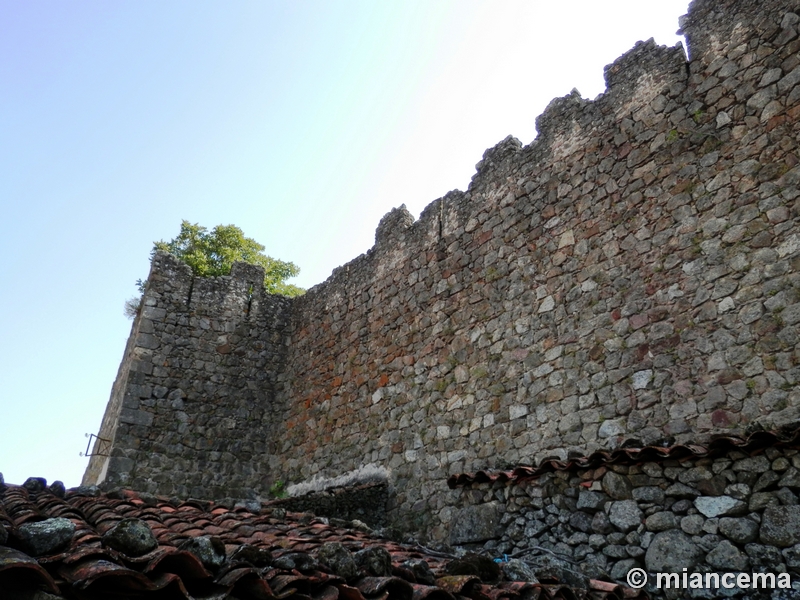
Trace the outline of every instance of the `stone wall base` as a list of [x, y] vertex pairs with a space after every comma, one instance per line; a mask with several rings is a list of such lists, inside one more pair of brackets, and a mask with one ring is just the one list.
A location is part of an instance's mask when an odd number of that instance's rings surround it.
[[[627, 573], [637, 566], [652, 574], [660, 572], [700, 572], [789, 573], [793, 581], [800, 577], [800, 456], [794, 448], [769, 448], [752, 456], [734, 450], [720, 457], [602, 466], [598, 468], [546, 473], [537, 479], [507, 483], [472, 483], [463, 488], [450, 525], [450, 543], [467, 549], [486, 552], [501, 559], [518, 558], [535, 562], [548, 555], [551, 564], [572, 572], [574, 577], [609, 578], [624, 584]], [[652, 590], [659, 597], [664, 591]]]

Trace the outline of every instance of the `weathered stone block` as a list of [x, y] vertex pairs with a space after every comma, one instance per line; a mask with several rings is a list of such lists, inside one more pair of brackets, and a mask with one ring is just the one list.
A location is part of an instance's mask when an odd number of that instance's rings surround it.
[[764, 511], [760, 528], [760, 541], [765, 544], [776, 546], [783, 548], [800, 543], [800, 506], [769, 506]]
[[76, 529], [75, 525], [67, 518], [51, 518], [43, 521], [22, 524], [17, 531], [17, 535], [26, 552], [34, 556], [45, 556], [65, 549], [69, 544]]
[[694, 504], [698, 511], [708, 518], [730, 515], [739, 515], [747, 512], [747, 504], [729, 496], [725, 496], [711, 497], [703, 496], [695, 499]]
[[623, 500], [612, 503], [608, 516], [609, 521], [616, 527], [624, 532], [637, 528], [642, 523], [644, 516], [642, 512], [635, 501], [631, 500]]
[[670, 530], [656, 534], [649, 546], [645, 555], [645, 561], [647, 572], [680, 572], [685, 568], [690, 570], [702, 559], [702, 550], [685, 533], [675, 530]]
[[750, 519], [746, 518], [734, 518], [722, 517], [719, 522], [719, 531], [724, 535], [733, 541], [739, 544], [745, 544], [753, 541], [757, 538], [759, 527], [757, 523]]
[[503, 512], [502, 506], [497, 502], [466, 507], [459, 510], [453, 518], [450, 529], [450, 544], [459, 544], [484, 541], [499, 537], [499, 527]]

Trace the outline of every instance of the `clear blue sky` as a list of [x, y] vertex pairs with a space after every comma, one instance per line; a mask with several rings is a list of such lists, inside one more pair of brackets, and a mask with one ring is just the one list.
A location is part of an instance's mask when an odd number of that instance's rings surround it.
[[686, 12], [687, 0], [476, 1], [472, 0], [250, 1], [80, 1], [0, 0], [0, 249], [5, 259], [0, 264], [0, 466], [8, 482], [21, 483], [31, 475], [78, 485], [87, 461], [78, 455], [86, 446], [85, 432], [97, 432], [131, 325], [122, 312], [125, 299], [135, 295], [135, 279], [147, 276], [152, 242], [176, 236], [182, 218], [208, 226], [234, 223], [267, 247], [267, 254], [299, 264], [303, 273], [293, 282], [306, 288], [325, 280], [333, 269], [371, 248], [379, 217], [404, 202], [414, 215], [451, 189], [465, 189], [483, 152], [511, 133], [527, 144], [535, 138], [535, 118], [553, 98], [576, 88], [589, 99], [603, 92], [602, 68], [641, 40], [654, 37], [659, 44], [675, 45], [678, 17]]

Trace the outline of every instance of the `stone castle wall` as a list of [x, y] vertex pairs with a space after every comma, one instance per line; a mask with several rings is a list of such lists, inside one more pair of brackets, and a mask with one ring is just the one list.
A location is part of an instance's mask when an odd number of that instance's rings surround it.
[[262, 268], [238, 262], [229, 277], [194, 278], [189, 267], [166, 253], [155, 254], [140, 312], [133, 324], [131, 336], [98, 437], [113, 441], [110, 456], [93, 456], [83, 480], [85, 484], [103, 482], [111, 486], [127, 486], [146, 492], [203, 498], [255, 498], [263, 490], [262, 483], [266, 478], [266, 463], [259, 458], [265, 454], [274, 405], [275, 391], [285, 358], [288, 338], [290, 299], [265, 293], [263, 286], [264, 273]]
[[[606, 69], [607, 92], [592, 102], [573, 94], [553, 101], [537, 121], [538, 137], [527, 147], [510, 137], [486, 152], [467, 192], [452, 192], [429, 205], [417, 221], [402, 207], [389, 213], [378, 226], [375, 246], [301, 297], [291, 300], [264, 295], [254, 273], [251, 309], [239, 274], [203, 283], [162, 255], [155, 260], [145, 304], [122, 369], [103, 429], [117, 423], [106, 479], [159, 492], [222, 497], [262, 493], [276, 480], [292, 483], [339, 476], [371, 463], [391, 471], [389, 521], [436, 540], [448, 540], [462, 495], [444, 484], [448, 475], [615, 447], [629, 439], [643, 444], [704, 441], [719, 433], [742, 434], [750, 427], [772, 427], [799, 421], [800, 233], [797, 226], [800, 173], [797, 150], [800, 107], [799, 6], [795, 1], [695, 1], [682, 25], [690, 51], [641, 43]], [[197, 288], [207, 289], [202, 302], [194, 300]]]
[[487, 152], [467, 193], [454, 192], [431, 204], [416, 223], [402, 207], [388, 214], [379, 225], [374, 248], [297, 301], [284, 398], [287, 413], [270, 468], [289, 481], [332, 475], [372, 462], [391, 468], [396, 487], [395, 519], [445, 539], [453, 500], [443, 481], [451, 473], [537, 461], [545, 456], [592, 452], [634, 438], [643, 443], [702, 441], [717, 433], [741, 433], [752, 423], [794, 418], [800, 405], [796, 323], [800, 320], [797, 139], [800, 96], [795, 17], [785, 2], [696, 2], [684, 25], [692, 61], [687, 65], [682, 50], [642, 43], [606, 69], [608, 92], [591, 103], [574, 94], [554, 101], [537, 121], [539, 137], [526, 148], [511, 137]]

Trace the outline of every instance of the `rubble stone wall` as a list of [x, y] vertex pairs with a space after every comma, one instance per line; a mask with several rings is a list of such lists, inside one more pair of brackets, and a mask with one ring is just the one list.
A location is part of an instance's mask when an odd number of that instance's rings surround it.
[[276, 506], [292, 512], [305, 512], [342, 521], [358, 521], [372, 529], [382, 528], [386, 526], [387, 505], [389, 492], [387, 482], [380, 482], [344, 487], [333, 488], [312, 492], [298, 496], [272, 500], [269, 506]]
[[553, 101], [537, 121], [538, 136], [528, 147], [510, 137], [485, 153], [467, 192], [454, 191], [431, 203], [416, 222], [403, 206], [387, 214], [378, 225], [375, 246], [298, 299], [271, 298], [239, 275], [203, 282], [163, 256], [157, 257], [128, 360], [127, 382], [108, 407], [116, 428], [107, 479], [151, 490], [213, 497], [263, 493], [277, 480], [289, 483], [332, 477], [372, 464], [390, 470], [389, 522], [438, 541], [449, 539], [454, 511], [462, 498], [443, 481], [452, 473], [535, 462], [545, 457], [614, 447], [632, 438], [642, 444], [703, 441], [718, 433], [742, 434], [750, 427], [775, 427], [800, 420], [800, 337], [800, 197], [797, 141], [800, 106], [800, 6], [796, 0], [698, 0], [681, 24], [688, 41], [689, 63], [682, 50], [643, 42], [606, 68], [607, 92], [590, 102], [576, 92]]
[[141, 491], [186, 497], [209, 498], [256, 498], [264, 488], [266, 462], [262, 460], [271, 431], [270, 426], [275, 394], [287, 348], [290, 299], [265, 293], [262, 268], [238, 262], [229, 277], [194, 278], [189, 267], [166, 253], [157, 253], [154, 258], [139, 314], [135, 319], [125, 356], [98, 436], [112, 443], [110, 456], [92, 456], [83, 484], [104, 483], [108, 486], [126, 486]]
[[606, 69], [607, 92], [592, 102], [575, 93], [555, 100], [537, 120], [538, 137], [527, 147], [511, 137], [487, 151], [467, 192], [453, 192], [429, 205], [417, 222], [401, 207], [381, 220], [373, 249], [335, 272], [329, 280], [297, 299], [285, 386], [279, 392], [286, 414], [270, 460], [271, 469], [289, 482], [332, 476], [371, 462], [391, 469], [396, 493], [390, 506], [391, 520], [440, 540], [447, 540], [455, 497], [443, 482], [452, 473], [535, 462], [543, 457], [615, 447], [628, 438], [642, 443], [701, 442], [718, 433], [741, 434], [757, 424], [768, 428], [796, 420], [800, 406], [800, 337], [800, 265], [798, 131], [800, 69], [797, 2], [696, 1], [681, 26], [688, 39], [690, 63], [681, 49], [641, 43]]
[[[634, 568], [644, 568], [650, 573], [669, 572], [710, 573], [789, 573], [794, 581], [800, 574], [800, 456], [795, 449], [768, 448], [766, 452], [750, 455], [734, 451], [723, 457], [616, 465], [548, 473], [538, 479], [512, 483], [474, 483], [461, 490], [462, 505], [455, 513], [450, 542], [474, 550], [482, 550], [499, 557], [531, 557], [535, 563], [544, 555], [561, 579], [581, 585], [581, 578], [610, 578], [625, 583], [627, 573]], [[653, 577], [648, 592], [662, 598], [666, 591], [656, 589]], [[678, 589], [672, 597], [684, 597]]]

